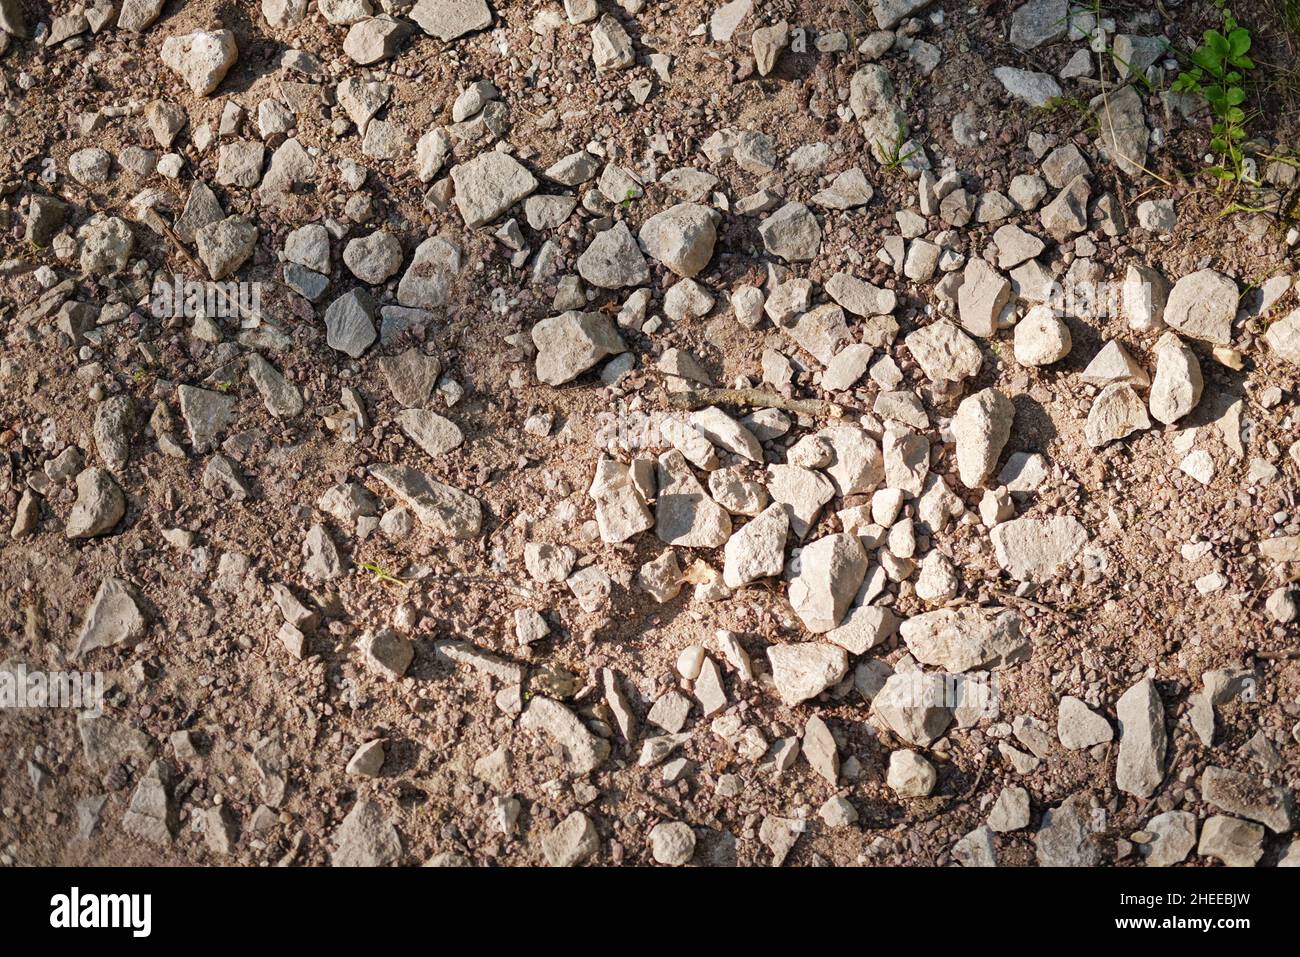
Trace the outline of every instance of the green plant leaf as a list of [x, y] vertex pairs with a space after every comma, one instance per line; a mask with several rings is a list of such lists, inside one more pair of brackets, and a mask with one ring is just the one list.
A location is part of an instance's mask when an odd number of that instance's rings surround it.
[[1206, 31], [1205, 38], [1205, 45], [1216, 55], [1221, 58], [1225, 58], [1232, 54], [1231, 45], [1227, 38], [1222, 34], [1214, 30]]
[[1215, 55], [1213, 51], [1204, 46], [1194, 51], [1192, 55], [1192, 62], [1212, 75], [1218, 76], [1222, 74], [1221, 58]]
[[1251, 48], [1252, 38], [1250, 32], [1244, 28], [1237, 28], [1231, 30], [1227, 38], [1230, 46], [1230, 56], [1235, 57], [1245, 54]]
[[1246, 95], [1245, 90], [1238, 86], [1234, 86], [1227, 90], [1225, 99], [1229, 106], [1237, 106], [1245, 101]]

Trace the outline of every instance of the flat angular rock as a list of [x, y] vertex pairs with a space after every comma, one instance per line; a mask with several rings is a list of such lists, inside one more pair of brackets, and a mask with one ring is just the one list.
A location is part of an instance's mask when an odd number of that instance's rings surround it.
[[1001, 65], [993, 70], [994, 77], [1001, 83], [1008, 94], [1036, 108], [1043, 108], [1052, 100], [1062, 97], [1063, 92], [1058, 82], [1048, 74]]
[[1271, 323], [1265, 333], [1265, 339], [1273, 352], [1283, 359], [1300, 367], [1300, 308], [1286, 316]]
[[1294, 808], [1292, 792], [1288, 787], [1267, 785], [1258, 776], [1211, 766], [1205, 769], [1200, 780], [1200, 793], [1204, 802], [1230, 814], [1263, 824], [1275, 833], [1286, 833], [1294, 827]]
[[716, 241], [716, 232], [712, 212], [705, 206], [683, 202], [647, 219], [639, 231], [639, 243], [646, 253], [678, 276], [692, 278], [705, 269], [712, 257]]
[[234, 32], [223, 29], [214, 31], [202, 31], [166, 39], [161, 46], [160, 55], [163, 64], [179, 76], [197, 96], [206, 96], [215, 90], [237, 58], [238, 52]]
[[691, 414], [689, 422], [692, 426], [714, 445], [736, 455], [741, 456], [759, 464], [763, 463], [763, 449], [757, 438], [748, 429], [716, 407], [708, 407]]
[[346, 34], [343, 45], [343, 51], [354, 62], [363, 66], [377, 63], [395, 56], [411, 31], [411, 25], [386, 14], [361, 19], [353, 23]]
[[492, 13], [486, 0], [419, 0], [409, 13], [410, 18], [416, 22], [424, 32], [445, 42], [453, 41], [471, 32], [486, 29], [492, 24]]
[[611, 289], [644, 285], [649, 281], [649, 269], [641, 250], [625, 222], [619, 222], [609, 229], [599, 233], [578, 260], [577, 267], [580, 276], [589, 283], [600, 288]]
[[731, 534], [732, 528], [730, 516], [725, 509], [710, 498], [679, 451], [672, 450], [659, 456], [657, 470], [658, 493], [655, 504], [655, 533], [664, 543], [684, 547], [711, 548], [724, 546]]
[[1008, 609], [987, 609], [972, 605], [955, 608], [945, 608], [907, 618], [899, 627], [900, 636], [917, 660], [952, 673], [959, 673], [974, 669], [996, 670], [1026, 659], [1032, 649], [1029, 639], [1021, 633], [1018, 614]]
[[893, 312], [897, 303], [897, 297], [895, 291], [875, 286], [844, 272], [836, 272], [824, 285], [826, 293], [848, 312], [861, 316], [885, 315]]
[[1116, 711], [1120, 729], [1120, 738], [1116, 769], [1116, 787], [1139, 798], [1148, 798], [1154, 793], [1164, 776], [1167, 736], [1164, 725], [1164, 707], [1153, 681], [1145, 678], [1125, 692], [1117, 702]]
[[948, 381], [959, 382], [978, 373], [982, 365], [982, 357], [978, 346], [952, 322], [941, 319], [912, 332], [904, 340], [905, 345], [922, 370], [932, 382]]
[[1223, 815], [1212, 815], [1203, 825], [1197, 851], [1200, 856], [1216, 858], [1226, 865], [1232, 867], [1254, 867], [1263, 855], [1264, 828], [1240, 819]]
[[868, 558], [858, 537], [850, 534], [833, 534], [805, 546], [799, 554], [798, 571], [790, 580], [789, 599], [792, 607], [808, 631], [815, 634], [825, 633], [839, 625], [855, 597], [867, 570]]
[[435, 310], [445, 307], [450, 299], [452, 286], [463, 267], [462, 251], [459, 245], [440, 236], [425, 239], [417, 248], [397, 287], [397, 299], [402, 306], [428, 310]]
[[493, 150], [481, 153], [470, 161], [453, 167], [450, 174], [455, 188], [455, 202], [467, 227], [476, 228], [488, 224], [536, 190], [538, 183], [534, 175], [510, 155]]
[[415, 346], [397, 355], [380, 357], [378, 361], [380, 370], [395, 401], [406, 408], [421, 407], [428, 402], [442, 370], [440, 361], [435, 356], [426, 356]]
[[598, 73], [631, 67], [635, 62], [632, 40], [618, 20], [607, 14], [602, 16], [591, 32], [592, 48], [592, 60]]
[[886, 641], [897, 632], [899, 623], [897, 616], [888, 608], [871, 605], [860, 605], [849, 609], [839, 625], [825, 634], [826, 639], [842, 647], [851, 654], [860, 655]]
[[360, 357], [378, 336], [374, 323], [376, 308], [374, 300], [366, 290], [357, 288], [339, 297], [326, 309], [324, 320], [327, 332], [326, 342], [328, 346], [355, 359]]
[[596, 505], [596, 517], [603, 541], [611, 544], [625, 541], [633, 536], [654, 526], [655, 521], [647, 506], [641, 490], [635, 484], [629, 467], [613, 460], [602, 458], [597, 467], [597, 472], [589, 492]]
[[481, 504], [476, 498], [406, 466], [379, 464], [370, 467], [369, 472], [386, 485], [413, 511], [422, 524], [438, 534], [457, 539], [465, 539], [477, 536], [481, 527]]
[[736, 589], [762, 578], [780, 575], [784, 566], [784, 547], [788, 533], [789, 519], [781, 503], [773, 503], [742, 528], [731, 535], [725, 547], [724, 581], [728, 588]]
[[1065, 38], [1069, 24], [1069, 0], [1029, 0], [1015, 9], [1011, 17], [1009, 39], [1011, 44], [1021, 50], [1029, 50]]
[[1058, 515], [1048, 519], [1021, 518], [999, 523], [989, 532], [998, 566], [1019, 581], [1045, 582], [1055, 577], [1061, 569], [1077, 557], [1088, 540], [1086, 529], [1072, 516]]
[[1097, 841], [1098, 819], [1085, 792], [1071, 795], [1059, 805], [1044, 812], [1041, 824], [1034, 837], [1037, 863], [1041, 867], [1093, 867], [1100, 861], [1100, 849]]
[[1097, 143], [1101, 151], [1126, 175], [1135, 179], [1149, 175], [1146, 165], [1148, 147], [1151, 136], [1146, 120], [1141, 95], [1131, 83], [1089, 101], [1089, 108], [1098, 118], [1100, 129]]
[[933, 0], [871, 0], [871, 9], [880, 30], [889, 30], [899, 23], [930, 6]]
[[1080, 750], [1111, 741], [1114, 733], [1110, 723], [1102, 716], [1093, 711], [1081, 700], [1072, 696], [1067, 695], [1062, 697], [1059, 706], [1057, 732], [1062, 746], [1070, 750]]
[[1064, 243], [1077, 234], [1086, 231], [1088, 224], [1088, 204], [1090, 197], [1090, 189], [1086, 177], [1078, 175], [1067, 186], [1060, 190], [1054, 199], [1040, 209], [1039, 218], [1042, 227], [1058, 243]]
[[219, 281], [228, 277], [238, 270], [254, 253], [258, 237], [258, 228], [253, 222], [241, 216], [232, 216], [207, 225], [195, 231], [195, 242], [198, 253], [212, 280]]
[[1015, 409], [1011, 400], [995, 389], [987, 388], [962, 400], [952, 421], [951, 429], [956, 443], [956, 457], [959, 475], [963, 484], [972, 489], [981, 487], [992, 473], [1010, 435]]
[[1152, 417], [1166, 425], [1171, 424], [1191, 412], [1199, 401], [1203, 387], [1203, 380], [1199, 364], [1194, 352], [1172, 332], [1166, 332], [1157, 343], [1154, 351], [1157, 359], [1157, 367], [1148, 398]]
[[902, 740], [917, 747], [927, 747], [942, 736], [953, 720], [955, 701], [954, 685], [950, 676], [938, 673], [917, 670], [892, 674], [871, 702], [871, 712]]
[[290, 382], [269, 362], [258, 353], [250, 353], [248, 359], [248, 369], [249, 375], [258, 390], [269, 413], [277, 417], [286, 418], [298, 415], [303, 410], [303, 400], [300, 390]]
[[177, 826], [176, 811], [173, 803], [172, 788], [172, 776], [170, 767], [161, 761], [152, 761], [133, 793], [130, 804], [123, 818], [123, 829], [129, 834], [161, 847], [170, 846]]
[[1197, 817], [1188, 811], [1169, 811], [1152, 817], [1143, 829], [1153, 836], [1148, 843], [1138, 845], [1138, 850], [1148, 867], [1167, 867], [1182, 863], [1197, 845]]
[[812, 201], [825, 208], [840, 210], [846, 210], [866, 205], [874, 195], [874, 191], [862, 169], [857, 167], [843, 171], [837, 175], [829, 186], [813, 195]]
[[825, 304], [799, 314], [785, 330], [792, 340], [823, 365], [829, 365], [843, 343], [851, 339], [843, 311], [838, 305]]
[[1236, 283], [1228, 277], [1212, 269], [1203, 269], [1181, 277], [1169, 294], [1164, 313], [1165, 323], [1188, 337], [1220, 345], [1230, 345], [1232, 337], [1231, 327], [1238, 308], [1238, 292]]
[[77, 656], [98, 648], [134, 643], [142, 637], [148, 623], [139, 607], [134, 591], [128, 583], [116, 577], [106, 575], [86, 612], [73, 654]]
[[1094, 357], [1081, 375], [1082, 381], [1088, 384], [1100, 386], [1122, 383], [1144, 388], [1150, 384], [1149, 376], [1124, 347], [1117, 340], [1110, 340]]
[[606, 357], [626, 351], [626, 345], [608, 318], [601, 313], [571, 311], [541, 321], [533, 327], [531, 335], [538, 352], [536, 360], [536, 373], [539, 380], [549, 385], [557, 386], [573, 380]]
[[848, 657], [844, 649], [833, 645], [806, 642], [797, 644], [778, 644], [769, 646], [767, 652], [776, 689], [783, 703], [790, 708], [816, 696], [841, 680], [848, 672]]
[[610, 746], [607, 741], [593, 734], [572, 711], [559, 702], [540, 695], [531, 698], [520, 719], [520, 727], [525, 730], [539, 730], [544, 732], [562, 748], [566, 762], [574, 774], [585, 775], [596, 769], [609, 757]]
[[964, 280], [958, 291], [958, 308], [960, 325], [969, 333], [985, 338], [993, 336], [999, 328], [1003, 314], [1011, 304], [1012, 289], [1009, 280], [982, 259], [972, 257], [968, 262], [964, 274]]
[[330, 865], [336, 867], [387, 867], [397, 865], [402, 859], [402, 845], [397, 831], [380, 804], [372, 799], [363, 797], [355, 803], [335, 833], [335, 848], [330, 855]]
[[796, 466], [784, 465], [771, 465], [768, 470], [769, 478], [768, 489], [773, 501], [785, 507], [790, 520], [791, 530], [797, 539], [802, 539], [808, 532], [821, 509], [835, 494], [834, 486], [827, 477], [818, 472]]
[[124, 516], [126, 508], [126, 499], [115, 478], [105, 469], [91, 467], [80, 472], [76, 479], [76, 496], [66, 524], [65, 533], [68, 539], [82, 539], [106, 534], [112, 530]]
[[802, 203], [792, 202], [785, 205], [763, 221], [759, 228], [766, 250], [771, 255], [777, 256], [790, 262], [807, 262], [816, 258], [822, 239], [821, 228], [812, 212]]
[[422, 449], [431, 458], [436, 459], [461, 445], [465, 438], [459, 427], [452, 421], [427, 409], [404, 409], [395, 415], [395, 420], [404, 433]]
[[1096, 448], [1125, 437], [1136, 431], [1148, 429], [1151, 425], [1146, 406], [1131, 385], [1124, 383], [1115, 383], [1105, 387], [1094, 401], [1085, 426], [1085, 437], [1091, 447]]

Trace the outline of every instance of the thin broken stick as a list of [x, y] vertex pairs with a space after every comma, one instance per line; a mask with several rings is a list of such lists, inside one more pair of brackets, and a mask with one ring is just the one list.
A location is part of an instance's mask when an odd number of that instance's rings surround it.
[[845, 408], [828, 401], [791, 399], [776, 393], [754, 388], [741, 389], [701, 387], [682, 393], [668, 393], [668, 400], [671, 405], [686, 410], [694, 410], [714, 405], [728, 405], [758, 408], [773, 408], [818, 418], [844, 418]]

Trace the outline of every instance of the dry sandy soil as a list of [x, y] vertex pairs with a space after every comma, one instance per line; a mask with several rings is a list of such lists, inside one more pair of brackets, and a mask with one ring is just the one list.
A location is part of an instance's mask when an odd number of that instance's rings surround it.
[[[1209, 118], [1172, 102], [1170, 53], [1130, 86], [1153, 134], [1140, 170], [1124, 170], [1102, 151], [1093, 97], [1124, 90], [1107, 45], [1043, 107], [1013, 97], [992, 72], [1003, 65], [1056, 75], [1088, 41], [1065, 35], [1024, 50], [1008, 40], [1015, 4], [936, 1], [881, 34], [870, 3], [757, 0], [726, 42], [712, 39], [713, 1], [594, 2], [631, 40], [630, 64], [597, 70], [592, 36], [606, 21], [570, 22], [557, 0], [493, 0], [491, 25], [444, 42], [414, 25], [389, 57], [363, 67], [343, 50], [349, 26], [327, 23], [314, 1], [292, 22], [271, 26], [252, 3], [172, 2], [140, 33], [117, 27], [115, 13], [53, 46], [43, 41], [73, 3], [4, 2], [29, 28], [0, 54], [0, 186], [0, 660], [10, 670], [102, 673], [103, 715], [37, 707], [0, 712], [0, 862], [8, 864], [537, 864], [876, 865], [1296, 862], [1289, 794], [1300, 771], [1300, 636], [1294, 623], [1300, 371], [1264, 333], [1297, 308], [1290, 186], [1286, 89], [1252, 86], [1250, 148], [1261, 181], [1229, 195], [1203, 173]], [[875, 404], [881, 391], [917, 397], [930, 472], [963, 506], [934, 528], [908, 493], [891, 528], [846, 527], [844, 509], [871, 505], [884, 476], [824, 503], [806, 534], [785, 540], [786, 569], [731, 590], [721, 584], [725, 549], [668, 544], [650, 527], [609, 542], [589, 491], [601, 456], [654, 461], [671, 446], [609, 447], [645, 414], [716, 405], [736, 420], [763, 407], [677, 377], [684, 353], [716, 384], [835, 405], [791, 414], [788, 432], [764, 439], [759, 463], [719, 449], [721, 465], [758, 482], [800, 442], [834, 424], [859, 426], [874, 450], [894, 426]], [[939, 282], [997, 254], [992, 233], [1011, 223], [1043, 239], [1039, 263], [1058, 280], [1087, 259], [1106, 282], [1143, 263], [1173, 282], [1205, 268], [1226, 276], [1239, 295], [1228, 343], [1183, 336], [1204, 381], [1191, 411], [1094, 448], [1084, 428], [1100, 390], [1083, 373], [1106, 342], [1117, 339], [1150, 376], [1163, 329], [1135, 330], [1127, 316], [1066, 313], [1070, 352], [1046, 366], [1018, 362], [1012, 325], [1032, 308], [1015, 287], [998, 330], [965, 338], [983, 361], [965, 381], [933, 381], [905, 342], [914, 330], [963, 315]], [[966, 668], [996, 675], [996, 707], [911, 741], [872, 702], [885, 676], [942, 671], [896, 623], [963, 608], [979, 623], [1009, 609], [1020, 651]], [[777, 693], [769, 647], [839, 648], [800, 617], [791, 595], [855, 578], [802, 572], [792, 551], [831, 535], [860, 541], [891, 623], [797, 704]], [[713, 254], [692, 279], [715, 301], [704, 315], [667, 316], [664, 295], [683, 280], [650, 255], [644, 280], [601, 289], [577, 265], [596, 235], [624, 222], [636, 236], [647, 219], [685, 201], [664, 176], [683, 166], [718, 177], [697, 199], [715, 212]], [[893, 324], [844, 312], [848, 341], [872, 344], [872, 371], [834, 393], [821, 387], [825, 366], [773, 320], [738, 321], [737, 290], [811, 279], [812, 307], [832, 302], [823, 285], [841, 271], [894, 294]], [[172, 229], [198, 182], [258, 233], [230, 280], [260, 284], [260, 316], [160, 317], [149, 306], [153, 280], [197, 279], [195, 246]], [[1056, 239], [1033, 206], [953, 227], [917, 198], [953, 170], [973, 205], [1073, 143], [1086, 163], [1087, 225]], [[389, 307], [417, 245], [430, 236], [459, 246], [462, 264], [438, 305], [353, 358], [326, 343], [325, 308], [358, 286]], [[520, 202], [470, 229], [448, 173], [493, 149], [515, 156], [546, 192], [578, 200], [559, 224], [533, 229]], [[1016, 452], [1041, 456], [1042, 475], [1009, 495], [1014, 520], [1074, 519], [1082, 542], [1039, 536], [1050, 570], [1018, 577], [997, 554], [981, 505]], [[623, 338], [624, 356], [590, 361], [555, 387], [538, 379], [533, 327], [572, 306], [575, 300]], [[458, 427], [464, 441], [432, 454], [408, 435], [380, 360], [409, 352], [438, 359], [440, 384], [419, 404]], [[991, 387], [1010, 400], [1015, 415], [990, 473], [969, 485], [960, 478], [951, 421], [965, 398]], [[899, 166], [877, 159], [850, 102], [855, 75], [878, 64], [889, 74], [914, 152]], [[476, 499], [481, 521], [457, 535], [419, 518], [369, 468], [404, 464]], [[220, 180], [219, 151], [234, 141], [265, 141], [267, 158], [291, 138], [307, 150], [312, 174], [283, 193]], [[1163, 37], [1184, 53], [1219, 17], [1212, 4], [1189, 1], [1157, 10], [1102, 4], [1108, 36]], [[478, 139], [454, 128], [447, 162], [423, 183], [413, 166], [417, 139], [454, 123], [453, 103], [472, 82], [492, 82], [506, 122]], [[239, 58], [210, 93], [198, 95], [160, 56], [168, 37], [229, 29]], [[375, 119], [402, 127], [408, 140], [387, 159], [371, 155], [335, 88], [347, 77], [380, 80], [391, 92]], [[312, 222], [331, 229], [328, 287], [313, 303], [286, 281], [286, 238]], [[563, 546], [609, 590], [582, 605], [569, 583], [537, 580], [524, 563], [527, 544]], [[80, 473], [89, 469], [123, 493], [124, 512], [92, 536], [69, 538]], [[787, 203], [807, 204], [821, 233], [811, 261], [785, 261], [759, 227]], [[887, 257], [904, 209], [949, 254], [940, 271], [916, 282]], [[121, 217], [133, 240], [120, 270], [84, 269], [85, 227], [96, 215]], [[343, 261], [346, 243], [381, 229], [400, 243], [402, 263], [368, 284]], [[196, 441], [178, 394], [188, 385], [234, 401], [211, 444]], [[1255, 31], [1259, 63], [1293, 62], [1284, 27], [1265, 6], [1236, 12]], [[721, 130], [763, 133], [774, 164], [741, 164], [704, 147]], [[1061, 699], [1071, 696], [1110, 730], [1074, 749], [1057, 740]], [[248, 353], [264, 355], [302, 409], [274, 415], [247, 371]], [[637, 576], [670, 549], [686, 578], [676, 596], [657, 602]], [[873, 187], [867, 203], [834, 210], [812, 198], [853, 168]], [[791, 29], [766, 76], [757, 69], [752, 31], [786, 21]], [[399, 678], [376, 667], [364, 649], [376, 634], [414, 654]], [[174, 103], [187, 122], [169, 147], [157, 143], [146, 104]], [[568, 187], [543, 175], [559, 160], [591, 148], [594, 176]], [[36, 243], [27, 231], [39, 196], [68, 203], [65, 221]], [[73, 154], [98, 146], [112, 159], [106, 176], [73, 176]], [[926, 600], [917, 587], [932, 552], [953, 586]], [[286, 587], [311, 617], [294, 636], [271, 587]], [[550, 634], [527, 645], [516, 636], [516, 611], [540, 612]], [[1172, 200], [1173, 228], [1144, 228], [1138, 208]], [[673, 693], [690, 709], [657, 727], [649, 709]], [[602, 196], [600, 186], [631, 173], [642, 195]], [[87, 625], [106, 578], [125, 593]], [[625, 316], [635, 286], [650, 291], [644, 321]], [[764, 379], [767, 353], [787, 356], [793, 372]], [[1212, 465], [1202, 482], [1180, 467], [1198, 450]], [[306, 73], [282, 65], [289, 49], [316, 59]], [[318, 524], [327, 538], [325, 561], [305, 544]], [[827, 147], [808, 165], [789, 158], [810, 143]], [[1152, 707], [1120, 713], [1131, 687]], [[373, 3], [408, 23], [409, 4]], [[521, 252], [498, 235], [514, 219]], [[963, 624], [949, 644], [978, 642]], [[1207, 767], [1245, 774], [1206, 781]]]

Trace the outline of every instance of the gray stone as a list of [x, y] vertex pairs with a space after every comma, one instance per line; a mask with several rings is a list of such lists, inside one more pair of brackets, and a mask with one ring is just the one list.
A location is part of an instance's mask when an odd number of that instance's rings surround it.
[[1110, 724], [1104, 717], [1089, 709], [1085, 703], [1076, 697], [1066, 695], [1061, 698], [1058, 711], [1057, 735], [1063, 747], [1070, 750], [1080, 750], [1112, 741], [1114, 732]]
[[938, 773], [932, 764], [922, 755], [912, 750], [900, 749], [891, 752], [886, 779], [888, 786], [901, 798], [907, 799], [928, 797], [932, 791], [937, 781]]
[[567, 764], [574, 774], [585, 775], [602, 765], [610, 754], [610, 742], [593, 734], [572, 711], [559, 702], [540, 695], [536, 695], [531, 698], [520, 719], [520, 728], [527, 731], [537, 730], [546, 733], [562, 750]]
[[647, 219], [638, 233], [640, 244], [647, 254], [677, 275], [688, 278], [694, 277], [706, 268], [712, 256], [716, 240], [716, 230], [712, 213], [706, 206], [683, 202]]
[[1081, 792], [1070, 796], [1057, 807], [1047, 810], [1034, 837], [1038, 865], [1044, 867], [1092, 867], [1098, 864], [1100, 856], [1096, 835], [1100, 829], [1087, 794]]
[[807, 262], [815, 259], [819, 251], [822, 237], [821, 228], [812, 212], [802, 203], [790, 202], [765, 219], [759, 229], [766, 251], [771, 255], [777, 256], [790, 262]]
[[1167, 736], [1164, 725], [1164, 708], [1153, 681], [1145, 678], [1125, 692], [1117, 702], [1116, 711], [1120, 729], [1120, 739], [1116, 767], [1116, 787], [1139, 798], [1148, 798], [1154, 793], [1164, 776]]
[[841, 680], [848, 672], [848, 657], [844, 649], [833, 645], [806, 642], [798, 644], [776, 644], [768, 647], [767, 652], [777, 693], [786, 707], [791, 707], [816, 696]]
[[993, 472], [1003, 449], [1010, 436], [1015, 410], [1013, 402], [996, 389], [988, 388], [962, 400], [952, 421], [951, 429], [956, 445], [956, 458], [960, 479], [965, 486], [973, 489], [981, 487]]
[[974, 669], [997, 670], [1027, 659], [1032, 648], [1029, 639], [1021, 633], [1019, 616], [1012, 610], [965, 605], [958, 608], [944, 608], [910, 617], [898, 627], [902, 639], [917, 660], [953, 673], [959, 673]]
[[1205, 857], [1214, 857], [1229, 867], [1254, 867], [1263, 855], [1264, 828], [1236, 818], [1222, 815], [1214, 815], [1207, 819], [1202, 827], [1197, 853]]
[[102, 581], [85, 615], [73, 654], [78, 657], [85, 653], [99, 648], [136, 643], [144, 634], [148, 624], [139, 607], [135, 593], [128, 583], [116, 577], [106, 576]]
[[1230, 345], [1232, 337], [1232, 323], [1237, 311], [1238, 303], [1237, 285], [1232, 279], [1212, 269], [1203, 269], [1179, 278], [1169, 295], [1164, 312], [1164, 321], [1170, 326], [1188, 337], [1220, 345]]
[[481, 504], [472, 496], [406, 466], [386, 464], [370, 466], [369, 473], [384, 483], [409, 507], [424, 526], [443, 536], [458, 539], [467, 539], [477, 536], [481, 527]]
[[573, 380], [606, 357], [626, 351], [626, 346], [608, 318], [601, 313], [572, 311], [542, 320], [533, 327], [531, 337], [538, 350], [536, 361], [537, 378], [548, 385], [557, 386]]
[[542, 838], [542, 850], [549, 867], [571, 867], [583, 863], [595, 855], [599, 849], [599, 836], [591, 819], [581, 811], [574, 811]]
[[231, 216], [222, 220], [203, 226], [196, 231], [195, 238], [198, 254], [208, 271], [210, 278], [215, 281], [223, 280], [235, 272], [253, 255], [258, 237], [258, 228], [252, 221], [240, 216]]
[[76, 496], [66, 524], [65, 533], [68, 539], [89, 538], [109, 533], [125, 515], [126, 499], [115, 478], [107, 470], [91, 467], [80, 472], [76, 479]]
[[377, 332], [374, 324], [375, 306], [374, 300], [367, 291], [361, 288], [356, 288], [339, 297], [326, 309], [324, 317], [327, 332], [326, 341], [328, 346], [355, 359], [361, 356], [377, 337]]
[[828, 632], [839, 625], [855, 597], [867, 570], [868, 558], [857, 535], [840, 533], [826, 536], [804, 547], [798, 557], [798, 570], [791, 579], [788, 593], [791, 606], [809, 632], [816, 634]]
[[1197, 817], [1188, 811], [1167, 811], [1150, 819], [1143, 829], [1153, 836], [1149, 842], [1138, 845], [1139, 854], [1144, 858], [1147, 867], [1167, 867], [1182, 863], [1197, 844]]
[[380, 229], [364, 237], [354, 238], [346, 244], [343, 254], [344, 263], [352, 274], [365, 283], [374, 285], [381, 284], [397, 272], [401, 265], [403, 258], [401, 245], [397, 238], [386, 230]]
[[198, 31], [190, 34], [168, 38], [161, 44], [160, 55], [163, 64], [179, 76], [196, 96], [206, 96], [215, 90], [238, 57], [235, 35], [230, 30], [222, 29], [214, 31]]
[[1189, 414], [1199, 401], [1203, 387], [1203, 380], [1199, 364], [1194, 352], [1172, 332], [1166, 332], [1157, 343], [1154, 350], [1158, 364], [1149, 395], [1149, 404], [1152, 417], [1167, 425]]
[[1088, 541], [1087, 531], [1073, 516], [1057, 515], [1047, 519], [1022, 518], [1000, 523], [990, 531], [990, 536], [998, 566], [1019, 581], [1046, 582], [1055, 577], [1063, 567], [1075, 559]]
[[1011, 44], [1021, 50], [1029, 50], [1065, 38], [1069, 23], [1069, 0], [1030, 0], [1015, 9], [1011, 17], [1009, 37]]
[[1050, 101], [1061, 97], [1064, 93], [1056, 80], [1048, 74], [1004, 66], [993, 69], [994, 77], [1001, 83], [1008, 94], [1027, 103], [1032, 107], [1041, 108], [1047, 106]]
[[360, 797], [353, 806], [335, 833], [335, 847], [330, 857], [330, 865], [336, 867], [391, 867], [401, 862], [402, 846], [397, 830], [379, 803], [369, 797]]
[[453, 167], [450, 175], [455, 187], [455, 201], [465, 223], [469, 228], [476, 228], [492, 222], [512, 206], [532, 193], [539, 186], [536, 178], [512, 156], [496, 151], [489, 151], [480, 154], [471, 160]]
[[1105, 387], [1094, 401], [1085, 426], [1085, 437], [1091, 447], [1096, 448], [1151, 426], [1146, 406], [1131, 385], [1124, 383], [1114, 383]]
[[1284, 833], [1294, 828], [1294, 809], [1292, 793], [1288, 787], [1268, 785], [1256, 775], [1210, 766], [1203, 772], [1200, 783], [1201, 798], [1204, 802], [1230, 814], [1263, 824], [1275, 833]]
[[641, 250], [625, 222], [620, 222], [609, 229], [599, 233], [577, 261], [578, 273], [589, 283], [600, 288], [611, 289], [643, 285], [649, 281], [649, 269]]
[[944, 733], [953, 719], [955, 702], [954, 687], [951, 676], [938, 673], [915, 670], [892, 674], [871, 701], [871, 713], [877, 717], [902, 740], [917, 747], [927, 747]]

